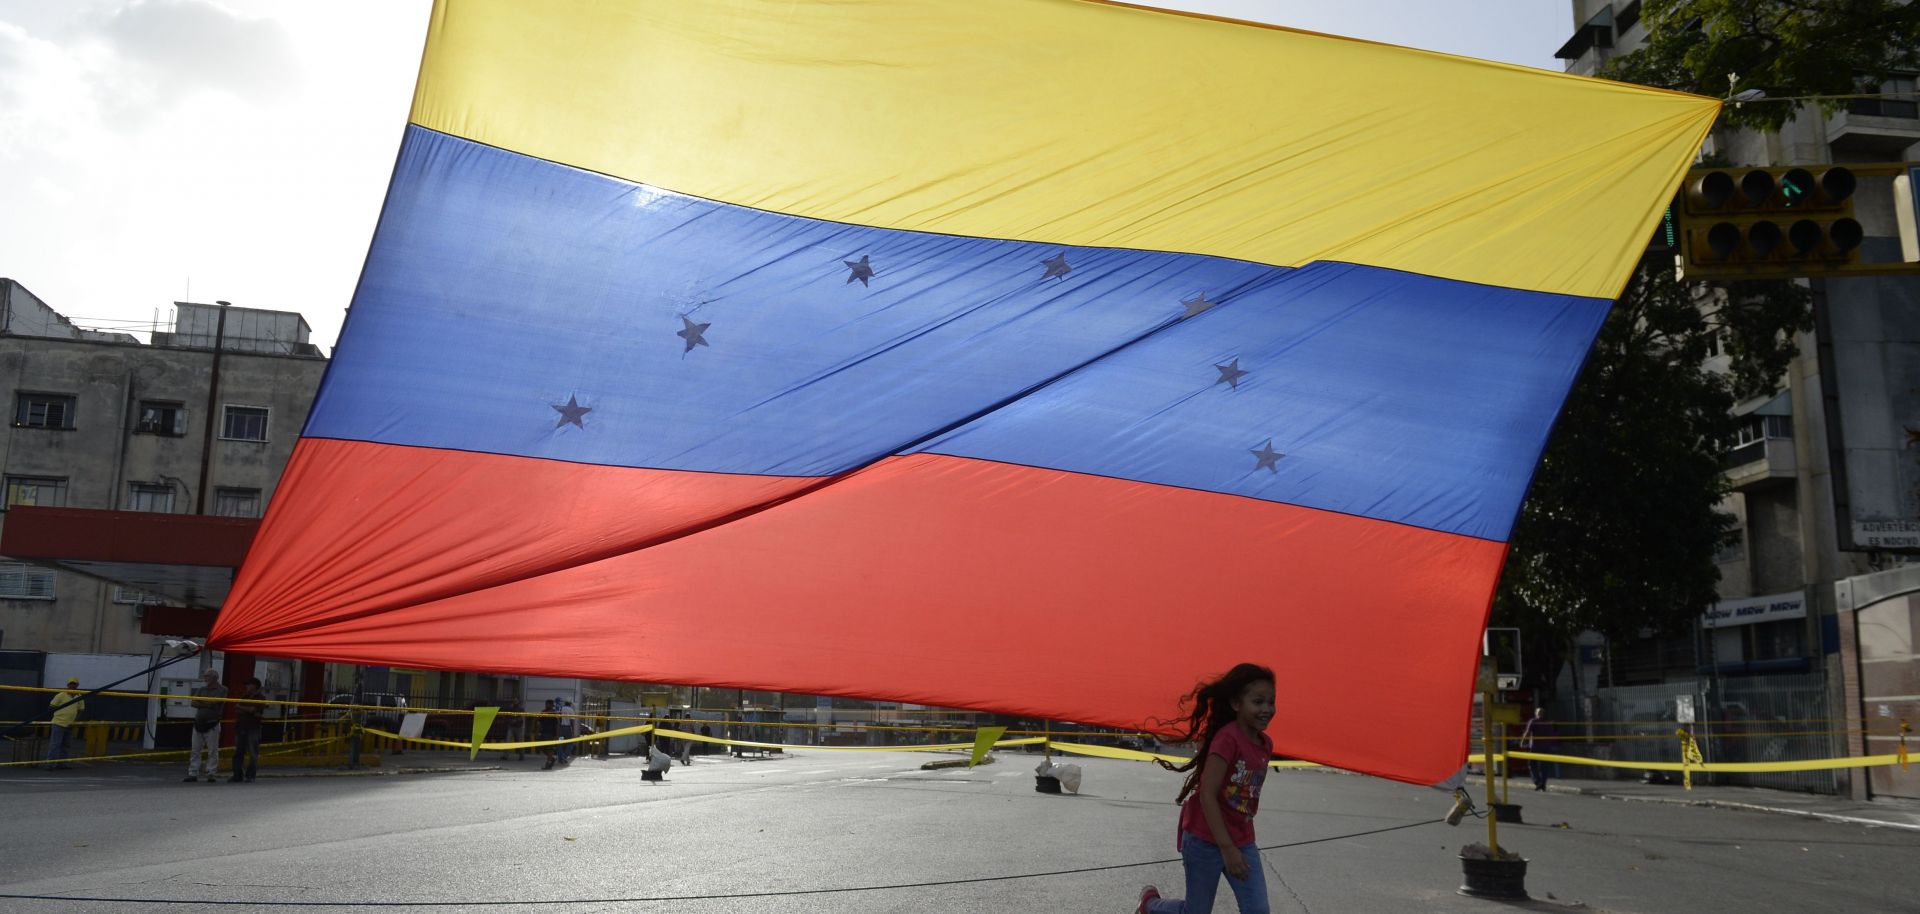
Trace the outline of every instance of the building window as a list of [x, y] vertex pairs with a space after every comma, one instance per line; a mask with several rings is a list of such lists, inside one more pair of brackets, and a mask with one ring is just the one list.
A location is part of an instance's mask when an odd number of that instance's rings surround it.
[[1789, 439], [1793, 437], [1792, 416], [1747, 416], [1738, 428], [1732, 447], [1737, 448], [1767, 439]]
[[216, 491], [215, 515], [227, 517], [256, 518], [260, 516], [261, 502], [261, 491], [256, 488], [238, 488], [220, 487]]
[[17, 562], [0, 562], [0, 599], [55, 600], [55, 571]]
[[37, 506], [56, 507], [64, 505], [68, 481], [64, 478], [24, 476], [9, 476], [5, 477], [6, 491], [6, 506]]
[[174, 509], [174, 487], [170, 484], [131, 483], [127, 510], [154, 513], [172, 513]]
[[141, 401], [139, 416], [135, 430], [138, 433], [168, 436], [181, 436], [185, 434], [185, 410], [183, 405], [177, 402], [155, 401]]
[[1746, 659], [1750, 661], [1783, 660], [1806, 657], [1806, 624], [1801, 618], [1758, 623], [1746, 627]]
[[17, 397], [15, 427], [62, 429], [74, 429], [74, 414], [75, 400], [73, 396], [56, 394], [28, 393], [22, 392]]
[[1594, 48], [1609, 49], [1613, 47], [1614, 21], [1611, 6], [1605, 6], [1584, 25], [1580, 27], [1555, 55], [1556, 59], [1577, 60]]
[[1916, 99], [1916, 79], [1912, 74], [1887, 80], [1878, 84], [1862, 82], [1858, 87], [1861, 94], [1879, 94], [1887, 97], [1853, 99], [1848, 104], [1848, 111], [1853, 114], [1871, 116], [1912, 119], [1920, 117], [1920, 99]]
[[1741, 561], [1745, 559], [1744, 531], [1736, 529], [1732, 531], [1728, 540], [1717, 549], [1714, 559], [1715, 564], [1723, 564]]
[[116, 585], [112, 591], [112, 602], [116, 604], [131, 605], [159, 605], [164, 602], [164, 598], [158, 595], [148, 593], [135, 589]]
[[1632, 0], [1615, 13], [1615, 29], [1617, 34], [1623, 34], [1639, 22], [1641, 9], [1641, 0]]
[[269, 411], [266, 407], [225, 406], [221, 437], [227, 440], [233, 440], [267, 442]]

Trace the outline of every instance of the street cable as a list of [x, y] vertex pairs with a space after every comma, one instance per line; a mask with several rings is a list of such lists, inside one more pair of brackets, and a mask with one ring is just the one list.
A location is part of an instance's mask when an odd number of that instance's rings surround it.
[[[541, 905], [594, 905], [753, 899], [917, 889], [1046, 878], [1181, 863], [1181, 857], [1148, 861], [1105, 865], [1042, 872], [879, 885], [697, 895], [543, 899], [505, 899], [449, 901], [335, 901], [301, 900], [264, 901], [235, 899], [179, 899], [0, 893], [0, 899], [155, 905], [249, 906], [262, 907], [433, 907]], [[1369, 836], [1440, 823], [1439, 818], [1405, 823], [1353, 833], [1259, 846], [1260, 851], [1278, 850]]]

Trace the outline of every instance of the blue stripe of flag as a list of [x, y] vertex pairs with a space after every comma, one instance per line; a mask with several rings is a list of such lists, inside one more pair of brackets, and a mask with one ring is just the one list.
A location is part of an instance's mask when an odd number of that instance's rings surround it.
[[[630, 467], [797, 476], [833, 475], [928, 443], [935, 451], [1288, 501], [1480, 536], [1503, 536], [1545, 431], [1607, 304], [1329, 263], [1298, 271], [1209, 257], [942, 236], [821, 222], [687, 197], [410, 127], [348, 325], [305, 431], [316, 436]], [[1249, 452], [1268, 438], [1286, 455], [1268, 471]], [[1232, 357], [1249, 373], [1234, 386], [1217, 380]]]

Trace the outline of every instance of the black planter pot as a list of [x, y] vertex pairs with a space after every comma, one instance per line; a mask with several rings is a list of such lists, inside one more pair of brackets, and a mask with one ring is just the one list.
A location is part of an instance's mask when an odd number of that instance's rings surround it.
[[1062, 789], [1058, 778], [1052, 776], [1040, 775], [1036, 777], [1036, 791], [1041, 793], [1060, 794]]
[[1518, 804], [1502, 803], [1493, 803], [1492, 808], [1496, 821], [1505, 824], [1524, 824], [1521, 814], [1522, 806]]
[[1528, 895], [1524, 884], [1528, 860], [1518, 857], [1496, 860], [1470, 857], [1463, 854], [1460, 858], [1465, 879], [1459, 890], [1460, 894], [1474, 897], [1504, 899], [1528, 899]]

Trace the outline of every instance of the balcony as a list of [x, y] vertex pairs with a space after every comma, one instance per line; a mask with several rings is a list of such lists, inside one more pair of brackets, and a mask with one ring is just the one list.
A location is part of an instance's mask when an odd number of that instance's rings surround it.
[[1883, 97], [1853, 99], [1846, 108], [1831, 114], [1826, 123], [1826, 139], [1836, 153], [1892, 159], [1902, 159], [1907, 148], [1920, 141], [1920, 103], [1914, 96], [1915, 83], [1913, 77], [1902, 77], [1874, 86], [1862, 86], [1863, 91], [1884, 93]]
[[1798, 472], [1792, 437], [1767, 437], [1741, 444], [1728, 451], [1723, 460], [1723, 468], [1730, 485], [1736, 492], [1792, 482]]
[[1794, 448], [1794, 425], [1785, 393], [1739, 419], [1741, 424], [1722, 461], [1723, 471], [1734, 490], [1747, 490], [1793, 481], [1797, 470]]
[[1826, 125], [1826, 140], [1836, 153], [1860, 154], [1897, 159], [1903, 155], [1908, 147], [1920, 141], [1920, 119], [1859, 114], [1843, 110], [1830, 115]]

